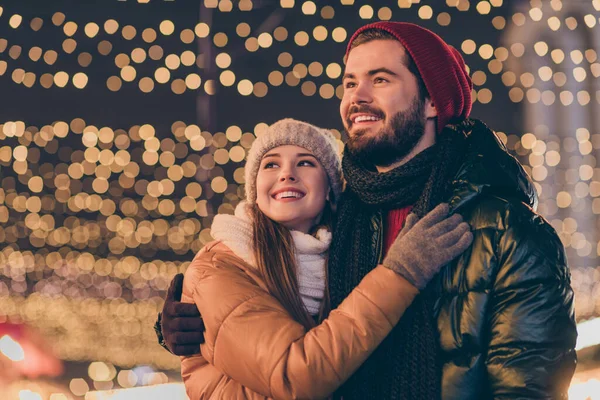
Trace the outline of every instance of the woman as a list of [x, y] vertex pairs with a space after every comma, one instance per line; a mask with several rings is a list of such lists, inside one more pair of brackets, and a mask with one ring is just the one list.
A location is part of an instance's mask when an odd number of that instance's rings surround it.
[[197, 255], [185, 273], [182, 301], [196, 303], [203, 318], [206, 329], [200, 355], [182, 358], [182, 374], [190, 399], [325, 398], [341, 385], [366, 359], [391, 330], [416, 295], [442, 266], [464, 251], [473, 240], [468, 225], [457, 215], [447, 218], [448, 205], [440, 205], [420, 221], [412, 214], [380, 266], [371, 271], [336, 310], [327, 310], [326, 257], [331, 238], [329, 226], [331, 214], [342, 188], [340, 161], [335, 140], [329, 132], [303, 122], [287, 119], [275, 123], [252, 144], [246, 163], [246, 200], [237, 207], [234, 216], [222, 215], [215, 217], [211, 232], [216, 241], [208, 244]]

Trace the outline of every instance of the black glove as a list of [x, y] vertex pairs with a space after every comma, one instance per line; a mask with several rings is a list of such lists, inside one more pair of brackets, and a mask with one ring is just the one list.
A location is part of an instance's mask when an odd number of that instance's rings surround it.
[[195, 304], [183, 303], [181, 301], [183, 278], [183, 274], [179, 273], [173, 279], [168, 290], [162, 312], [158, 314], [158, 318], [154, 326], [160, 345], [172, 353], [179, 356], [186, 356], [196, 354], [200, 352], [200, 344], [204, 342], [204, 335], [205, 327], [199, 312]]

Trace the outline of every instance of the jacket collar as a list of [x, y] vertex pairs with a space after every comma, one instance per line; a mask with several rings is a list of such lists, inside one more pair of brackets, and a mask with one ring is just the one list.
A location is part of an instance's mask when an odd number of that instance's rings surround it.
[[[506, 148], [493, 131], [482, 122], [475, 119], [469, 119], [467, 124], [458, 125], [466, 128], [465, 134], [466, 138], [466, 153], [464, 161], [453, 181], [453, 193], [449, 201], [452, 209], [457, 210], [482, 195], [493, 195], [503, 198], [515, 198], [527, 204], [535, 210], [538, 203], [538, 198], [533, 183], [516, 158], [509, 154]], [[448, 126], [447, 129], [457, 129], [456, 126]]]

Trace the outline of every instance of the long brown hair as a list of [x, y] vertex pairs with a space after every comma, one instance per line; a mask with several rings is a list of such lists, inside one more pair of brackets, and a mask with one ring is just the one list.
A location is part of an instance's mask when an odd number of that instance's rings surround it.
[[[308, 330], [315, 326], [314, 321], [304, 305], [300, 296], [293, 239], [288, 228], [270, 219], [259, 209], [257, 205], [250, 205], [250, 212], [253, 222], [253, 232], [252, 243], [253, 253], [257, 268], [265, 281], [269, 291], [285, 308], [296, 321], [300, 323]], [[331, 213], [329, 202], [327, 202], [320, 225], [330, 226]], [[322, 305], [327, 305], [326, 294]]]

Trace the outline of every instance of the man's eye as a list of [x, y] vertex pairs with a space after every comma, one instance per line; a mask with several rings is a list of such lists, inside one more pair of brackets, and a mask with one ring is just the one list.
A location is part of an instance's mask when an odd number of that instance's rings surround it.
[[347, 88], [353, 88], [357, 85], [353, 82], [347, 82], [344, 87]]
[[380, 77], [376, 78], [375, 79], [375, 83], [381, 83], [388, 82], [387, 79]]

